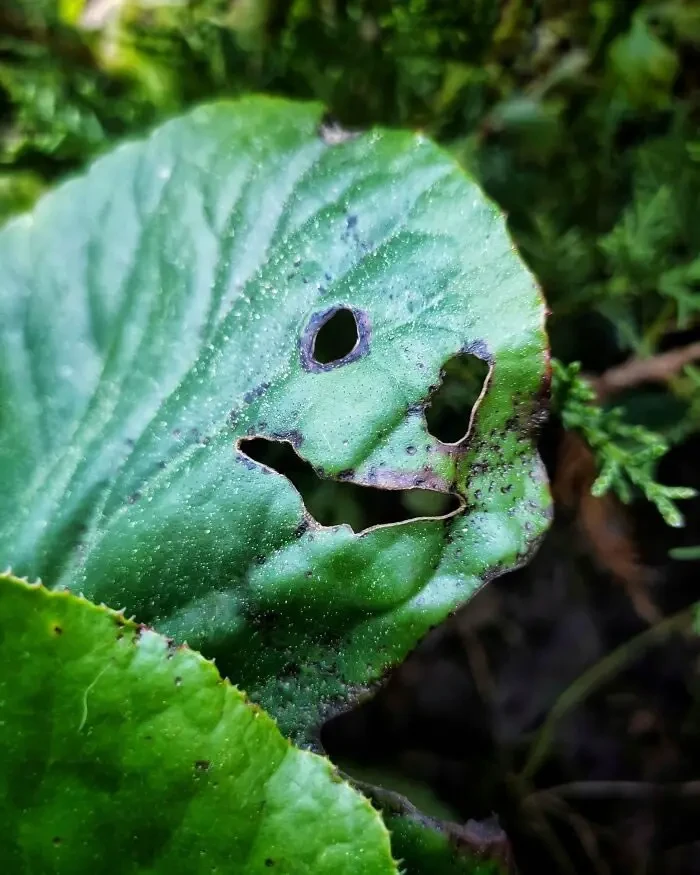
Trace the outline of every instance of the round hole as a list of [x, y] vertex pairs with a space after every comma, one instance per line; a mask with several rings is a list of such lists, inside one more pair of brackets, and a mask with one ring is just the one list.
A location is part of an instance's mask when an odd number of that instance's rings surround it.
[[320, 364], [330, 364], [338, 362], [350, 354], [359, 342], [359, 332], [356, 318], [351, 309], [343, 308], [338, 310], [319, 327], [313, 343], [312, 353], [314, 360]]
[[370, 349], [371, 329], [370, 321], [366, 312], [341, 305], [337, 305], [312, 315], [300, 339], [300, 350], [302, 365], [308, 371], [328, 371], [351, 363], [368, 354]]

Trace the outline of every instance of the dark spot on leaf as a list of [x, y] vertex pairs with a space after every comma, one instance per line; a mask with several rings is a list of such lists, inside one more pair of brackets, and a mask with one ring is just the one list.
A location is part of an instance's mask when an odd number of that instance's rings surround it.
[[175, 438], [179, 438], [181, 435], [181, 430], [177, 428], [176, 428], [172, 430], [172, 434]]
[[414, 446], [410, 445], [406, 447], [406, 450], [407, 454], [411, 455], [415, 455], [418, 449]]
[[470, 353], [461, 353], [448, 361], [443, 369], [440, 387], [433, 390], [425, 412], [426, 421], [429, 433], [444, 443], [457, 443], [466, 437], [475, 410], [489, 375], [489, 366], [486, 361]]
[[265, 861], [265, 866], [268, 867], [272, 867], [275, 865], [275, 861], [271, 858], [266, 858]]
[[303, 441], [303, 435], [297, 430], [288, 430], [286, 431], [276, 432], [272, 433], [271, 438], [278, 441], [288, 441], [293, 447], [298, 448], [300, 447]]
[[491, 364], [493, 361], [493, 357], [489, 351], [485, 341], [478, 339], [468, 343], [463, 346], [462, 351], [463, 354], [475, 356], [485, 362]]
[[62, 842], [62, 841], [61, 837], [57, 836], [53, 837], [52, 842], [55, 846], [59, 846]]
[[166, 468], [167, 463], [163, 460], [161, 460], [160, 462], [159, 460], [157, 467], [162, 470]]
[[198, 760], [194, 762], [194, 767], [197, 772], [205, 772], [209, 770], [211, 766], [210, 761], [206, 760]]
[[239, 442], [239, 454], [265, 466], [288, 478], [300, 493], [311, 519], [297, 529], [297, 535], [306, 534], [310, 538], [309, 525], [316, 521], [325, 526], [349, 525], [356, 533], [377, 525], [404, 522], [419, 518], [440, 518], [461, 508], [460, 497], [449, 492], [447, 483], [427, 465], [419, 472], [399, 472], [385, 468], [369, 470], [362, 483], [355, 482], [358, 473], [348, 469], [336, 475], [334, 479], [321, 479], [317, 470], [297, 454], [289, 442], [256, 438]]
[[62, 627], [56, 624], [54, 624], [53, 629], [54, 634], [55, 634], [59, 636], [63, 633], [63, 631]]
[[312, 316], [300, 339], [300, 352], [302, 365], [306, 370], [318, 372], [331, 370], [358, 360], [369, 352], [371, 333], [369, 318], [365, 312], [347, 307], [337, 305]]
[[256, 387], [244, 393], [243, 397], [244, 403], [250, 403], [260, 397], [266, 392], [270, 385], [270, 382], [263, 382]]
[[141, 497], [141, 493], [137, 491], [133, 493], [128, 497], [128, 502], [129, 504], [133, 504], [137, 502]]
[[180, 676], [176, 676], [174, 679], [174, 682], [175, 686], [181, 686], [182, 682], [182, 678]]
[[294, 531], [294, 537], [298, 538], [302, 537], [309, 529], [310, 525], [310, 521], [306, 518], [304, 518]]
[[[249, 470], [257, 470], [258, 467], [246, 453], [240, 452], [236, 454], [236, 460]], [[244, 443], [250, 443], [253, 441], [247, 441]]]
[[349, 214], [346, 219], [347, 228], [350, 229], [356, 227], [359, 218], [355, 215]]

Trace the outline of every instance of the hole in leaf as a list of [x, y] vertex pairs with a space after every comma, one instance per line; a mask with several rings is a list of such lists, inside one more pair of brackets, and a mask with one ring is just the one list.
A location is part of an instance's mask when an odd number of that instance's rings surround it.
[[445, 443], [454, 443], [460, 441], [467, 434], [473, 410], [480, 396], [489, 372], [489, 364], [472, 354], [462, 353], [451, 358], [443, 368], [441, 385], [431, 397], [425, 412], [428, 430], [437, 439]]
[[291, 445], [285, 441], [275, 441], [262, 438], [252, 438], [240, 442], [240, 450], [256, 462], [263, 464], [288, 478], [299, 492], [309, 513], [323, 526], [349, 525], [356, 533], [377, 525], [402, 522], [423, 517], [441, 517], [459, 509], [462, 504], [457, 496], [426, 489], [384, 489], [321, 478], [311, 465], [299, 457]]
[[340, 361], [351, 353], [359, 341], [359, 335], [357, 321], [353, 311], [347, 308], [343, 308], [338, 310], [319, 327], [313, 345], [313, 357], [319, 364], [329, 364]]

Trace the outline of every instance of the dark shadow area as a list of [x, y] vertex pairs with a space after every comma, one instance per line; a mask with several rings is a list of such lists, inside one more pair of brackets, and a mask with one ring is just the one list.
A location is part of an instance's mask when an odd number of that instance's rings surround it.
[[460, 501], [456, 495], [421, 489], [390, 490], [321, 478], [311, 465], [302, 459], [288, 442], [270, 440], [263, 438], [251, 438], [240, 442], [240, 450], [255, 461], [265, 465], [288, 478], [299, 492], [309, 513], [321, 524], [327, 526], [347, 524], [356, 532], [378, 525], [402, 522], [421, 517], [441, 517], [460, 508]]
[[[562, 487], [562, 432], [554, 422], [540, 443], [558, 498], [554, 525], [530, 565], [492, 581], [453, 617], [431, 632], [370, 701], [327, 722], [321, 730], [322, 745], [351, 773], [400, 792], [419, 781], [409, 798], [430, 815], [426, 797], [435, 794], [430, 807], [449, 806], [454, 821], [487, 820], [495, 812], [511, 843], [520, 875], [618, 875], [689, 875], [700, 871], [700, 747], [700, 639], [692, 633], [692, 605], [700, 598], [700, 561], [673, 561], [668, 551], [700, 544], [700, 498], [682, 502], [687, 528], [675, 530], [663, 524], [654, 508], [640, 500], [629, 509], [614, 501], [591, 501], [588, 491], [568, 495]], [[694, 436], [669, 452], [659, 467], [662, 482], [699, 486], [700, 439]], [[563, 700], [570, 706], [556, 718]], [[600, 672], [613, 659], [614, 670]], [[538, 743], [542, 757], [532, 760]]]
[[463, 353], [451, 358], [443, 368], [441, 384], [432, 396], [425, 413], [429, 433], [441, 441], [447, 443], [455, 443], [462, 439], [467, 433], [473, 408], [479, 398], [489, 371], [488, 363], [471, 354]]

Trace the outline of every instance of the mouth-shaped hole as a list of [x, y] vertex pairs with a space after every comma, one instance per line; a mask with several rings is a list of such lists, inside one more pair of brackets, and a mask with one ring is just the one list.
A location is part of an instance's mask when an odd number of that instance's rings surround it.
[[420, 518], [441, 518], [459, 509], [462, 504], [456, 495], [421, 489], [383, 489], [327, 479], [319, 476], [312, 466], [300, 458], [288, 442], [257, 438], [240, 441], [239, 449], [251, 459], [272, 469], [288, 478], [300, 493], [308, 512], [323, 526], [349, 525], [356, 533], [378, 525], [403, 522]]
[[429, 433], [444, 443], [457, 443], [467, 435], [473, 412], [477, 405], [485, 386], [489, 372], [489, 364], [476, 356], [468, 353], [461, 353], [449, 359], [443, 369], [441, 384], [431, 398], [425, 414]]

